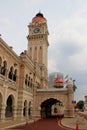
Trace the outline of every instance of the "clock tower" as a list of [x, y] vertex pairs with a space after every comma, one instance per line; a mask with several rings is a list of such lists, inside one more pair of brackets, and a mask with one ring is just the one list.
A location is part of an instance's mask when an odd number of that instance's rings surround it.
[[28, 54], [33, 61], [39, 66], [41, 71], [42, 71], [41, 74], [41, 78], [42, 76], [41, 80], [43, 81], [42, 85], [43, 87], [46, 86], [46, 83], [48, 79], [48, 45], [49, 47], [48, 39], [49, 31], [48, 33], [47, 21], [45, 17], [44, 17], [42, 13], [38, 12], [40, 13], [37, 13], [35, 17], [31, 20], [33, 21], [28, 25], [29, 30], [29, 34], [27, 38], [28, 38]]

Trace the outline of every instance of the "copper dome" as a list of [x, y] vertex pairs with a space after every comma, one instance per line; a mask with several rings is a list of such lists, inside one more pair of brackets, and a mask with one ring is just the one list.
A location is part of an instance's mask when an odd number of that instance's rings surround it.
[[63, 83], [63, 79], [59, 77], [57, 77], [54, 81], [54, 83]]
[[32, 19], [32, 23], [39, 22], [46, 22], [46, 20], [43, 15], [43, 14], [39, 12], [40, 13], [37, 13], [35, 17]]

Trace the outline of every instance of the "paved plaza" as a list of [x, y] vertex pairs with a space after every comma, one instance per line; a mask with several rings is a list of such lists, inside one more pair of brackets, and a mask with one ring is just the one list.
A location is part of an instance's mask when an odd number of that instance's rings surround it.
[[[50, 130], [53, 130], [51, 129], [55, 130], [57, 129], [58, 130], [67, 130], [65, 129], [69, 130], [73, 130], [73, 129], [75, 130], [76, 126], [76, 122], [78, 121], [78, 125], [80, 130], [87, 130], [87, 111], [83, 112], [78, 112], [77, 115], [76, 113], [74, 118], [63, 118], [61, 121], [62, 126], [61, 124], [60, 126], [60, 121], [58, 124], [57, 118], [49, 119], [45, 119], [37, 120], [37, 118], [34, 122], [34, 120], [28, 120], [28, 126], [25, 119], [21, 121], [22, 120], [18, 120], [14, 121], [10, 120], [4, 122], [0, 122], [0, 130], [16, 130], [14, 129], [18, 130], [16, 129], [20, 130], [18, 129], [23, 130], [23, 129], [26, 130], [24, 129], [29, 130], [29, 129], [32, 130], [44, 130], [45, 127], [45, 130], [50, 128]], [[53, 128], [54, 126], [54, 129]]]

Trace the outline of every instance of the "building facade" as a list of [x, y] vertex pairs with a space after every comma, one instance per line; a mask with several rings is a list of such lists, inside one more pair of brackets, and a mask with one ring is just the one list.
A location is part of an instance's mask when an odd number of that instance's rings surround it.
[[87, 95], [85, 95], [84, 98], [85, 98], [84, 105], [85, 110], [87, 110]]
[[74, 99], [73, 88], [73, 84], [69, 82], [67, 88], [60, 88], [62, 89], [55, 88], [51, 89], [49, 85], [48, 78], [48, 45], [49, 47], [48, 39], [49, 31], [48, 33], [47, 21], [43, 14], [39, 12], [36, 15], [28, 26], [29, 31], [29, 35], [27, 36], [28, 44], [28, 48], [18, 56], [13, 50], [11, 46], [10, 48], [5, 41], [0, 37], [0, 120], [4, 120], [8, 118], [18, 119], [19, 118], [23, 119], [24, 118], [33, 118], [38, 117], [40, 118], [45, 116], [46, 117], [51, 116], [52, 113], [55, 105], [62, 104], [64, 116], [68, 116], [71, 117], [75, 114], [71, 105], [71, 101]]

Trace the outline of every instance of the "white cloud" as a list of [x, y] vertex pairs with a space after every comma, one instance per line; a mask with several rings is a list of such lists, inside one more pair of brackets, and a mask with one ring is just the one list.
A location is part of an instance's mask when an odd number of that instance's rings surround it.
[[7, 18], [0, 18], [0, 24], [2, 28], [8, 28], [13, 27], [14, 24]]
[[87, 7], [85, 6], [84, 6], [81, 8], [76, 12], [73, 13], [75, 14], [73, 14], [68, 18], [61, 21], [60, 24], [58, 21], [57, 24], [56, 23], [55, 28], [53, 30], [52, 34], [53, 34], [51, 38], [50, 37], [50, 41], [52, 41], [51, 43], [57, 42], [62, 39], [63, 40], [72, 41], [76, 41], [76, 42], [78, 41], [80, 45], [81, 43], [85, 44], [87, 40], [87, 34], [86, 36], [87, 28]]
[[[69, 18], [65, 19], [56, 25], [52, 33], [54, 35], [50, 35], [53, 36], [49, 39], [53, 48], [53, 52], [55, 52], [53, 57], [52, 58], [54, 57], [55, 61], [53, 61], [54, 62], [60, 65], [59, 66], [59, 68], [61, 65], [61, 68], [68, 70], [70, 70], [71, 67], [71, 71], [75, 73], [75, 69], [77, 71], [81, 71], [81, 72], [85, 70], [86, 72], [87, 70], [87, 38], [87, 8], [86, 6], [82, 6], [77, 12], [74, 12]], [[59, 57], [57, 58], [56, 59], [56, 54]], [[52, 60], [51, 58], [51, 62], [52, 62]], [[64, 68], [65, 65], [65, 69]], [[58, 69], [57, 67], [56, 69]], [[64, 60], [65, 59], [67, 60]]]
[[78, 85], [76, 91], [74, 95], [75, 95], [75, 100], [76, 98], [77, 102], [80, 100], [85, 100], [84, 96], [86, 96], [87, 94], [87, 85]]
[[87, 46], [84, 50], [77, 54], [70, 57], [71, 64], [72, 63], [74, 64], [72, 64], [74, 69], [78, 71], [87, 71]]
[[38, 6], [42, 4], [42, 3], [46, 1], [42, 0], [26, 0], [26, 3], [25, 0], [24, 1], [24, 4], [27, 8], [32, 7], [34, 8], [36, 5], [38, 9]]
[[59, 71], [58, 68], [55, 63], [55, 60], [51, 59], [52, 60], [48, 60], [48, 64], [49, 62], [48, 66], [49, 70], [47, 71], [51, 72], [49, 73]]

